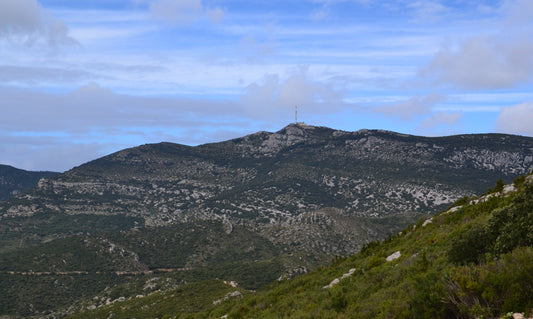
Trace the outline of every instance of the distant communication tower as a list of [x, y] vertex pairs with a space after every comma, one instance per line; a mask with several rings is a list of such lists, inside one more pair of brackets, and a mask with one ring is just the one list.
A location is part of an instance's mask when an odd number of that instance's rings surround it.
[[298, 124], [298, 106], [295, 106], [295, 124]]

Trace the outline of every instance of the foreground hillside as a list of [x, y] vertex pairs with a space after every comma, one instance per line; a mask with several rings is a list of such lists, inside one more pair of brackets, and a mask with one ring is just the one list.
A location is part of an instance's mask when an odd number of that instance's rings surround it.
[[138, 297], [80, 313], [69, 318], [240, 318], [431, 318], [510, 318], [510, 314], [517, 313], [533, 317], [533, 175], [516, 179], [513, 185], [505, 186], [500, 182], [484, 196], [477, 198], [461, 198], [452, 208], [429, 219], [422, 219], [415, 225], [411, 225], [399, 233], [384, 240], [370, 243], [354, 256], [335, 259], [332, 264], [309, 274], [278, 282], [256, 292], [249, 291], [218, 281], [211, 281]]

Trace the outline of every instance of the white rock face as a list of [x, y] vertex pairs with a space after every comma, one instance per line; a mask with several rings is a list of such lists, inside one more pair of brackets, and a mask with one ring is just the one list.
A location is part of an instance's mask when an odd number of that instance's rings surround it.
[[285, 131], [282, 133], [275, 133], [270, 135], [261, 145], [261, 151], [264, 153], [274, 153], [285, 147], [293, 145], [305, 141], [308, 137], [308, 133], [305, 131], [314, 129], [313, 127], [300, 124], [297, 125], [291, 125], [285, 128]]
[[227, 294], [221, 299], [213, 301], [213, 305], [216, 305], [222, 302], [230, 299], [231, 298], [240, 298], [243, 296], [241, 292], [239, 291], [235, 291]]
[[444, 213], [446, 214], [455, 212], [462, 208], [464, 206], [460, 205], [462, 206], [456, 206], [451, 208], [447, 211]]
[[325, 289], [329, 289], [333, 287], [335, 285], [341, 282], [339, 281], [348, 277], [352, 276], [356, 269], [355, 268], [351, 268], [348, 273], [343, 274], [340, 278], [336, 278], [329, 284], [323, 287]]
[[351, 268], [353, 269], [350, 269], [348, 273], [344, 274], [343, 275], [341, 278], [342, 279], [346, 278], [352, 275], [354, 274], [352, 273], [354, 273], [356, 269], [355, 268]]
[[503, 196], [508, 194], [516, 191], [517, 190], [515, 186], [513, 185], [515, 184], [507, 184], [509, 185], [505, 185], [502, 191]]
[[327, 289], [332, 288], [332, 287], [340, 282], [340, 279], [337, 278], [335, 279], [329, 284], [323, 287], [325, 289]]
[[223, 281], [223, 283], [232, 287], [236, 288], [238, 287], [238, 283], [234, 281]]
[[394, 253], [387, 257], [386, 260], [389, 262], [399, 258], [400, 256], [401, 258], [401, 254], [400, 251], [398, 251]]

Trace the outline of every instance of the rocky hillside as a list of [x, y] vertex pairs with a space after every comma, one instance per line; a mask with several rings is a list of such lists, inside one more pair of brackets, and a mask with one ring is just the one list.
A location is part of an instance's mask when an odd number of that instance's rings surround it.
[[53, 172], [35, 172], [27, 171], [15, 168], [11, 166], [5, 165], [0, 165], [0, 201], [8, 198], [12, 196], [20, 194], [32, 187], [36, 186], [38, 181], [42, 178], [50, 177], [57, 174]]
[[[391, 132], [366, 130], [347, 132], [301, 124], [292, 124], [275, 133], [261, 132], [230, 141], [193, 147], [168, 143], [152, 144], [124, 150], [91, 162], [49, 179], [42, 179], [33, 191], [0, 204], [0, 218], [53, 214], [105, 216], [121, 216], [135, 219], [136, 226], [158, 226], [202, 220], [220, 221], [230, 228], [234, 225], [246, 225], [272, 241], [286, 244], [290, 243], [301, 249], [335, 255], [354, 253], [364, 241], [378, 238], [382, 233], [378, 226], [389, 223], [392, 217], [411, 218], [417, 214], [431, 214], [445, 207], [461, 196], [483, 192], [498, 177], [508, 181], [533, 169], [533, 138], [493, 134], [430, 138], [404, 135]], [[340, 234], [330, 241], [332, 234]]]
[[77, 313], [67, 318], [297, 318], [524, 318], [533, 318], [533, 175], [516, 179], [512, 185], [497, 184], [490, 192], [481, 197], [463, 198], [450, 209], [428, 218], [424, 218], [383, 240], [369, 243], [355, 256], [337, 258], [328, 266], [290, 280], [280, 280], [258, 291], [251, 291], [219, 280], [186, 285], [134, 298], [125, 298], [107, 305], [91, 300]]

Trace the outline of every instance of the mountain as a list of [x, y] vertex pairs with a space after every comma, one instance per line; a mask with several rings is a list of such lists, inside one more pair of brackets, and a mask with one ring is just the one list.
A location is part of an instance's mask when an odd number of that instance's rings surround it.
[[[124, 150], [96, 160], [49, 179], [42, 180], [31, 192], [0, 204], [1, 218], [58, 214], [66, 218], [92, 216], [115, 217], [125, 221], [127, 230], [130, 222], [141, 227], [154, 227], [201, 220], [221, 221], [230, 229], [234, 225], [244, 225], [277, 243], [290, 243], [300, 250], [326, 253], [330, 255], [344, 255], [356, 252], [364, 241], [379, 238], [384, 233], [375, 231], [376, 224], [388, 223], [391, 217], [413, 218], [417, 214], [431, 214], [447, 206], [459, 197], [484, 192], [498, 177], [508, 181], [533, 169], [533, 138], [497, 134], [465, 135], [433, 138], [412, 136], [383, 131], [368, 131], [347, 132], [301, 124], [292, 124], [275, 133], [261, 132], [230, 141], [193, 147], [168, 143], [146, 145]], [[333, 245], [323, 237], [341, 233]]]
[[533, 318], [533, 175], [516, 179], [512, 185], [497, 184], [489, 193], [479, 197], [461, 199], [452, 208], [428, 218], [423, 218], [384, 240], [368, 243], [360, 253], [347, 257], [337, 258], [329, 265], [295, 279], [278, 281], [258, 291], [251, 291], [219, 280], [188, 284], [149, 295], [119, 300], [107, 305], [98, 305], [97, 299], [88, 302], [83, 310], [67, 318], [195, 318], [438, 318]]
[[278, 279], [292, 278], [315, 269], [335, 256], [346, 256], [358, 252], [364, 244], [398, 231], [423, 216], [433, 215], [461, 197], [483, 193], [498, 179], [507, 182], [533, 169], [533, 138], [496, 134], [479, 134], [442, 137], [422, 137], [375, 130], [348, 132], [298, 123], [290, 125], [274, 133], [262, 132], [223, 142], [192, 147], [170, 143], [149, 144], [117, 152], [39, 182], [35, 188], [0, 203], [0, 295], [7, 296], [0, 304], [0, 314], [35, 315], [78, 304], [105, 291], [105, 301], [132, 294], [153, 292], [161, 287], [170, 287], [216, 278], [238, 282], [243, 288], [256, 289]]
[[27, 171], [15, 168], [11, 166], [5, 165], [0, 165], [0, 201], [8, 198], [12, 196], [17, 195], [22, 193], [28, 189], [37, 185], [38, 181], [42, 178], [47, 178], [57, 174], [53, 172], [35, 172]]

